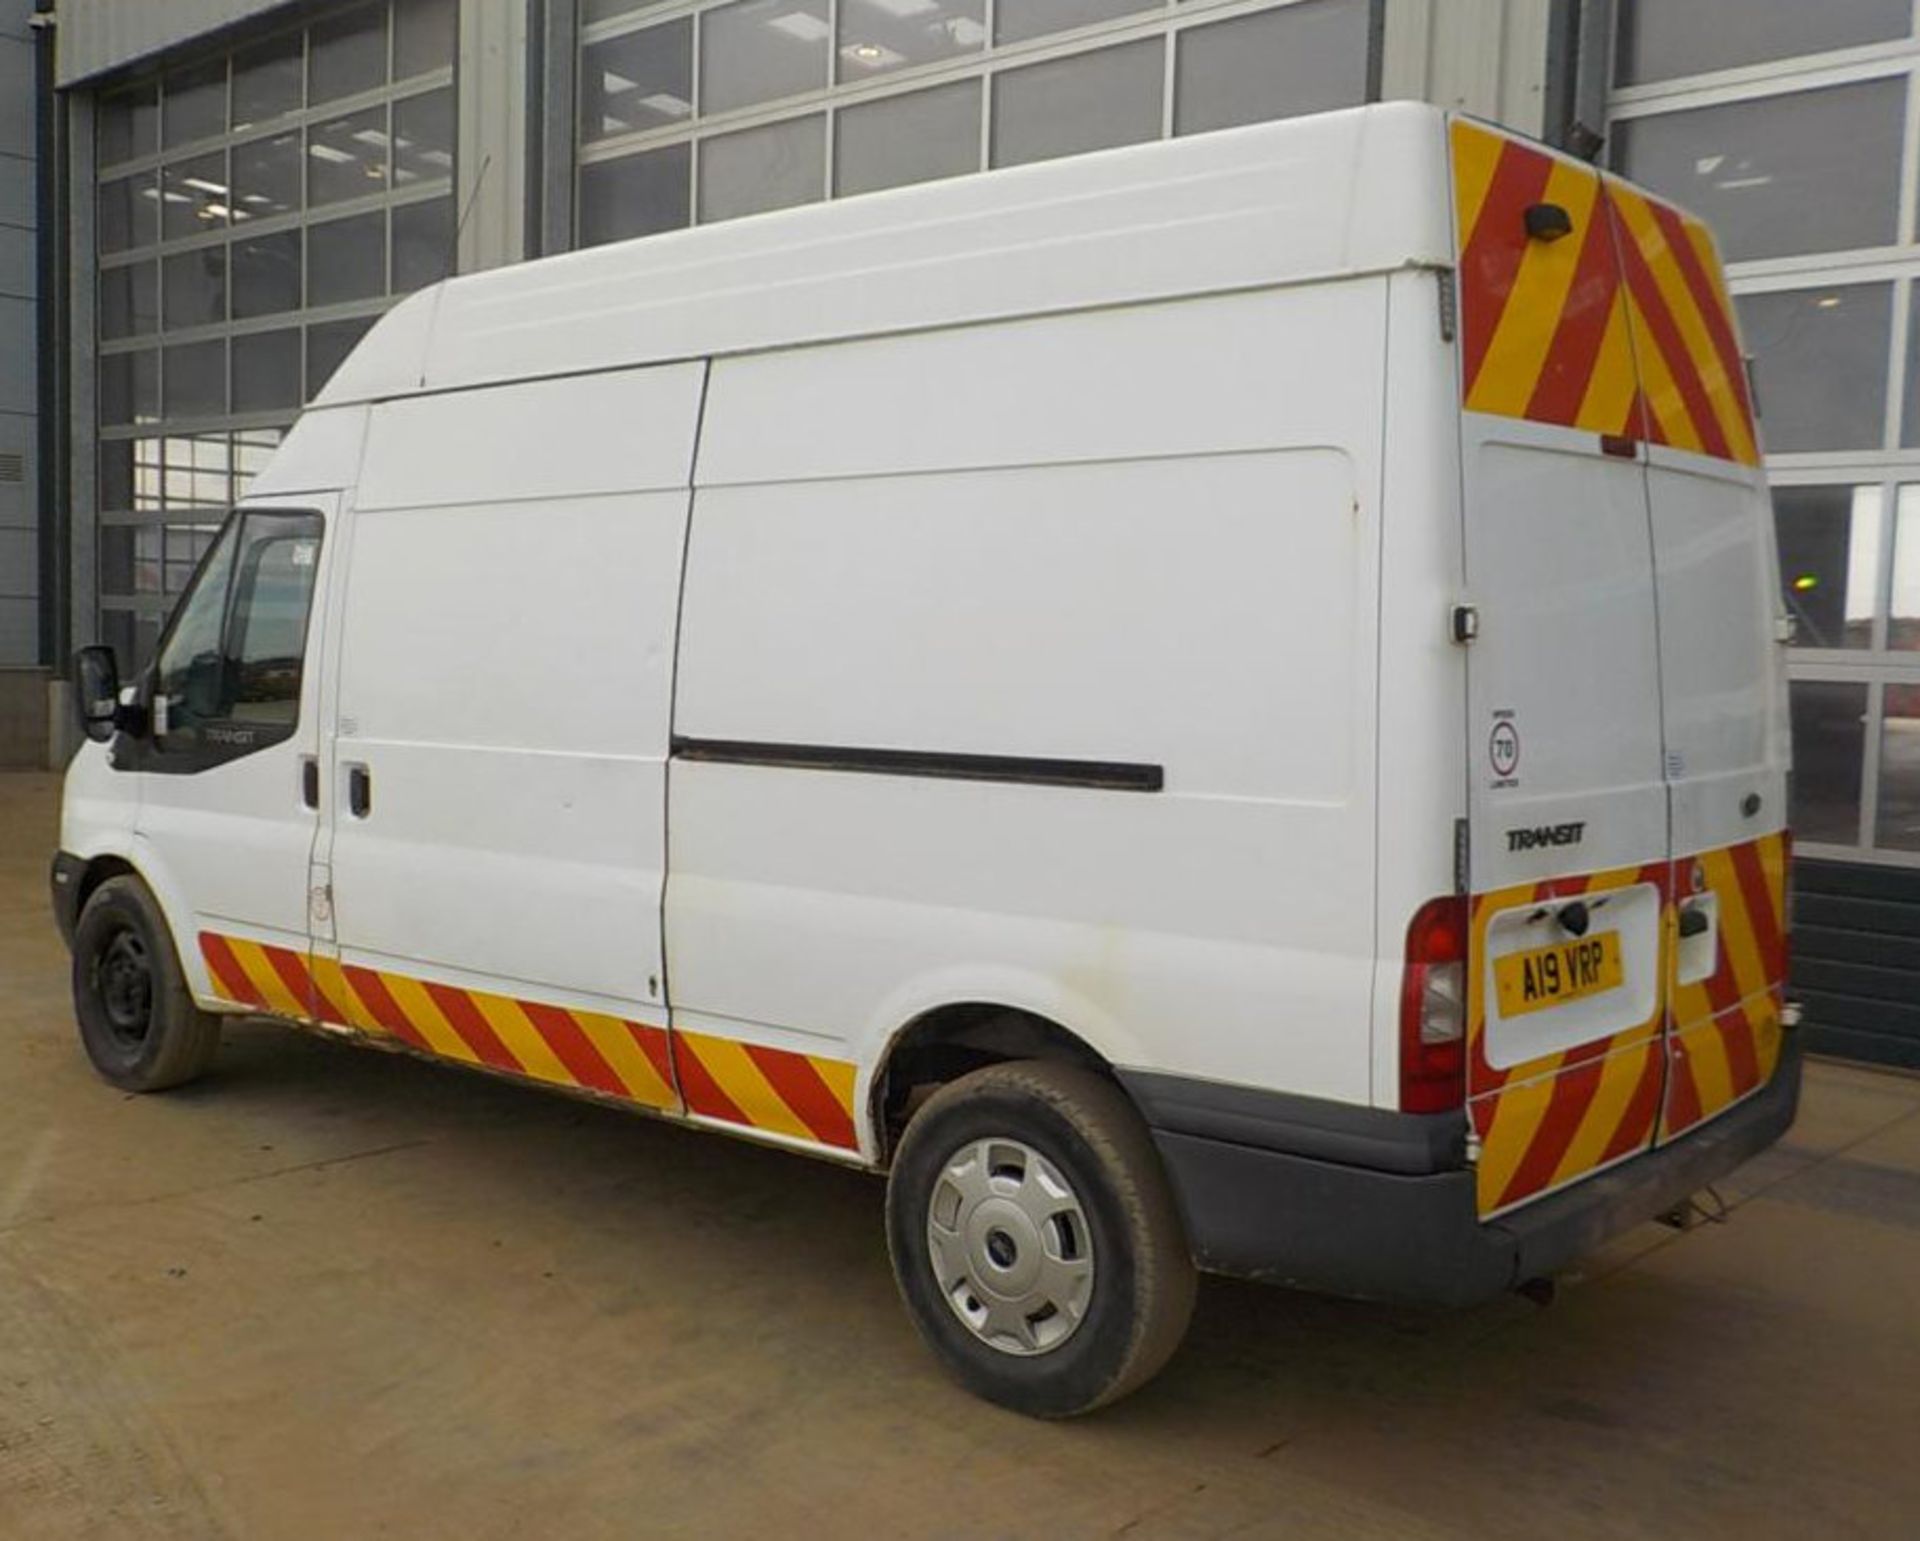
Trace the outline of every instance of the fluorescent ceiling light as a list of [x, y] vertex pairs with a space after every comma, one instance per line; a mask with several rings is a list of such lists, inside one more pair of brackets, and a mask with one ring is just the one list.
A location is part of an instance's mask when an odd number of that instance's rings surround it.
[[229, 190], [227, 186], [196, 177], [181, 177], [181, 184], [215, 196], [224, 196]]
[[842, 49], [843, 55], [855, 63], [874, 69], [895, 65], [904, 62], [904, 56], [889, 48], [871, 43], [862, 43]]
[[808, 13], [796, 11], [768, 20], [767, 25], [801, 41], [812, 42], [823, 40], [829, 36], [829, 29], [825, 21]]
[[338, 149], [329, 145], [318, 143], [308, 145], [308, 154], [329, 164], [337, 165], [354, 163], [358, 158], [350, 153]]
[[620, 94], [637, 88], [637, 82], [611, 71], [603, 71], [603, 92], [608, 95]]
[[639, 99], [638, 105], [646, 107], [662, 115], [673, 117], [683, 117], [690, 113], [691, 105], [688, 101], [670, 93], [661, 92], [648, 95]]
[[894, 17], [907, 18], [928, 13], [939, 9], [934, 0], [865, 0], [869, 4]]

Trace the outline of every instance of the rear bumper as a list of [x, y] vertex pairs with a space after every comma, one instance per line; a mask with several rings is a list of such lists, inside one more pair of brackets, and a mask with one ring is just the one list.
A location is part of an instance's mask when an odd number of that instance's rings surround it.
[[1413, 1174], [1327, 1160], [1159, 1127], [1152, 1130], [1183, 1210], [1197, 1262], [1207, 1270], [1336, 1294], [1409, 1303], [1460, 1305], [1476, 1303], [1553, 1272], [1627, 1228], [1671, 1209], [1696, 1190], [1724, 1176], [1782, 1137], [1796, 1116], [1801, 1079], [1800, 1043], [1790, 1034], [1771, 1083], [1710, 1123], [1667, 1146], [1643, 1154], [1491, 1222], [1477, 1220], [1473, 1172], [1464, 1169]]

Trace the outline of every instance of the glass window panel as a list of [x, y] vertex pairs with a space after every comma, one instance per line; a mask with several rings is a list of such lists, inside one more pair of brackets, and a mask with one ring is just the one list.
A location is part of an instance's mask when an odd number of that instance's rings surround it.
[[1795, 646], [1825, 649], [1863, 649], [1871, 647], [1884, 505], [1879, 485], [1775, 487], [1773, 497], [1784, 604], [1796, 621]]
[[849, 195], [971, 172], [980, 168], [981, 84], [977, 79], [843, 109], [839, 114], [835, 138], [835, 183], [838, 194]]
[[995, 42], [1003, 45], [1133, 14], [1143, 10], [1158, 8], [1158, 0], [998, 0], [995, 12]]
[[689, 117], [692, 110], [692, 19], [684, 17], [665, 24], [588, 45], [583, 49], [579, 86], [581, 141], [588, 142], [629, 132], [669, 125]]
[[1765, 447], [1769, 453], [1875, 448], [1882, 444], [1890, 326], [1891, 284], [1827, 285], [1817, 289], [1744, 295], [1736, 299], [1744, 337], [1753, 352]]
[[455, 227], [453, 200], [449, 197], [396, 207], [391, 214], [391, 283], [394, 294], [406, 293], [440, 281], [451, 273]]
[[226, 320], [227, 275], [225, 246], [201, 248], [166, 258], [163, 264], [163, 311], [165, 326], [170, 330], [221, 323]]
[[105, 440], [99, 446], [97, 500], [102, 512], [133, 509], [133, 478], [134, 440]]
[[584, 166], [580, 174], [578, 209], [579, 241], [585, 247], [684, 227], [689, 221], [691, 146], [682, 144]]
[[165, 440], [166, 507], [170, 510], [194, 507], [225, 508], [232, 501], [230, 482], [231, 449], [229, 435], [221, 433], [175, 436]]
[[163, 372], [163, 405], [167, 418], [215, 416], [226, 412], [226, 344], [222, 338], [209, 341], [171, 346], [164, 349]]
[[187, 238], [223, 228], [227, 222], [231, 195], [224, 150], [169, 164], [162, 171], [163, 236], [168, 240]]
[[385, 215], [380, 210], [371, 213], [314, 225], [308, 229], [308, 304], [315, 307], [377, 297], [385, 292]]
[[1920, 486], [1907, 485], [1899, 489], [1892, 563], [1891, 601], [1888, 647], [1902, 651], [1920, 651]]
[[318, 395], [326, 382], [371, 327], [376, 317], [364, 317], [312, 326], [307, 329], [306, 364], [306, 393], [309, 400]]
[[120, 267], [101, 269], [99, 279], [99, 330], [102, 340], [112, 340], [153, 333], [158, 324], [157, 271], [155, 262], [143, 261]]
[[400, 101], [393, 104], [393, 179], [396, 187], [427, 181], [444, 180], [452, 177], [456, 131], [453, 90], [444, 88]]
[[154, 652], [158, 638], [160, 623], [157, 617], [122, 609], [102, 609], [100, 620], [102, 641], [115, 649], [123, 680], [145, 669]]
[[188, 68], [168, 71], [163, 80], [163, 142], [168, 148], [223, 134], [227, 127], [226, 62], [224, 58]]
[[840, 33], [838, 50], [840, 82], [852, 83], [899, 68], [981, 51], [985, 41], [985, 0], [841, 0], [838, 15]]
[[1621, 0], [1615, 72], [1621, 85], [1661, 80], [1907, 36], [1911, 10], [1909, 0]]
[[158, 97], [156, 84], [150, 81], [100, 98], [96, 118], [98, 164], [103, 166], [154, 153], [158, 147]]
[[270, 218], [297, 211], [301, 207], [302, 133], [295, 127], [282, 132], [236, 144], [231, 153], [233, 184], [232, 214], [236, 222], [256, 218]]
[[238, 430], [233, 437], [233, 495], [236, 500], [245, 495], [248, 486], [270, 460], [283, 435], [278, 428]]
[[394, 78], [398, 80], [453, 66], [457, 36], [457, 0], [398, 0], [395, 13]]
[[130, 440], [111, 440], [102, 442], [99, 461], [98, 505], [104, 511], [152, 511], [162, 506], [161, 441], [155, 437]]
[[1858, 844], [1861, 787], [1869, 690], [1865, 684], [1798, 680], [1791, 683], [1793, 798], [1790, 821], [1798, 840], [1847, 845]]
[[316, 105], [382, 86], [387, 78], [387, 7], [383, 2], [314, 22], [310, 30], [308, 105]]
[[1014, 165], [1158, 138], [1162, 124], [1163, 41], [1155, 38], [1005, 72], [996, 77], [993, 95], [992, 159], [995, 166]]
[[231, 244], [232, 315], [237, 320], [265, 316], [299, 308], [302, 298], [302, 231], [294, 229], [236, 239]]
[[159, 239], [159, 198], [155, 175], [151, 172], [100, 183], [97, 196], [97, 239], [99, 251], [106, 254], [153, 244]]
[[103, 593], [119, 596], [161, 593], [162, 533], [158, 525], [104, 525], [99, 531], [100, 587]]
[[587, 26], [646, 9], [659, 3], [659, 0], [581, 0], [581, 23]]
[[303, 40], [300, 32], [290, 32], [237, 52], [233, 61], [232, 92], [232, 126], [236, 131], [299, 110], [303, 104]]
[[167, 525], [154, 533], [163, 535], [164, 570], [163, 591], [168, 597], [177, 595], [185, 590], [200, 562], [218, 537], [220, 529], [218, 524]]
[[1888, 683], [1883, 692], [1882, 738], [1875, 843], [1879, 847], [1907, 851], [1920, 851], [1920, 685]]
[[156, 352], [150, 349], [131, 353], [101, 355], [98, 360], [98, 383], [100, 419], [103, 426], [120, 426], [138, 422], [150, 422], [157, 418], [159, 409], [158, 365]]
[[1906, 91], [1903, 78], [1865, 82], [1618, 122], [1614, 128], [1615, 162], [1630, 178], [1676, 201], [1711, 224], [1728, 261], [1889, 244], [1895, 240]]
[[379, 106], [313, 125], [308, 129], [308, 202], [312, 208], [385, 191], [387, 184], [388, 148], [386, 107]]
[[820, 200], [823, 195], [825, 118], [820, 114], [706, 140], [700, 145], [699, 216], [704, 223]]
[[743, 0], [704, 13], [701, 24], [701, 110], [705, 115], [722, 112], [824, 87], [827, 83], [829, 29], [827, 0]]
[[1187, 134], [1335, 109], [1365, 102], [1368, 85], [1370, 20], [1368, 0], [1314, 0], [1180, 32], [1176, 62], [1175, 133]]
[[232, 389], [232, 410], [237, 413], [298, 408], [302, 403], [301, 334], [297, 328], [236, 336], [231, 343]]

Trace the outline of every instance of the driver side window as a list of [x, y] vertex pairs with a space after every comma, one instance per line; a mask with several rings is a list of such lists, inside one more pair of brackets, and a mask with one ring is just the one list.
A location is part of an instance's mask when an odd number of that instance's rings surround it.
[[306, 635], [322, 530], [320, 516], [306, 513], [248, 512], [236, 515], [221, 534], [179, 610], [158, 658], [155, 686], [155, 744], [163, 757], [179, 757], [183, 769], [238, 757], [291, 737], [297, 724]]

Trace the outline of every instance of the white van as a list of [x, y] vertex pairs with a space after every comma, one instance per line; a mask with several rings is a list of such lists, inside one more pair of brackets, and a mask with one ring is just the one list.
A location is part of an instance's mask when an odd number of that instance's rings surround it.
[[123, 692], [103, 649], [79, 660], [90, 738], [69, 771], [55, 885], [86, 1051], [113, 1085], [153, 1091], [203, 1071], [227, 1014], [256, 1013], [594, 1096], [889, 1174], [889, 1248], [919, 1330], [969, 1388], [1042, 1416], [1094, 1408], [1152, 1376], [1182, 1338], [1199, 1268], [1370, 1297], [1467, 1303], [1538, 1279], [1619, 1228], [1666, 1211], [1782, 1134], [1800, 1079], [1783, 993], [1787, 721], [1771, 523], [1735, 320], [1707, 231], [1691, 218], [1586, 165], [1423, 105], [1393, 104], [1102, 154], [707, 227], [456, 279], [399, 305], [346, 362], [233, 513], [142, 676]]

